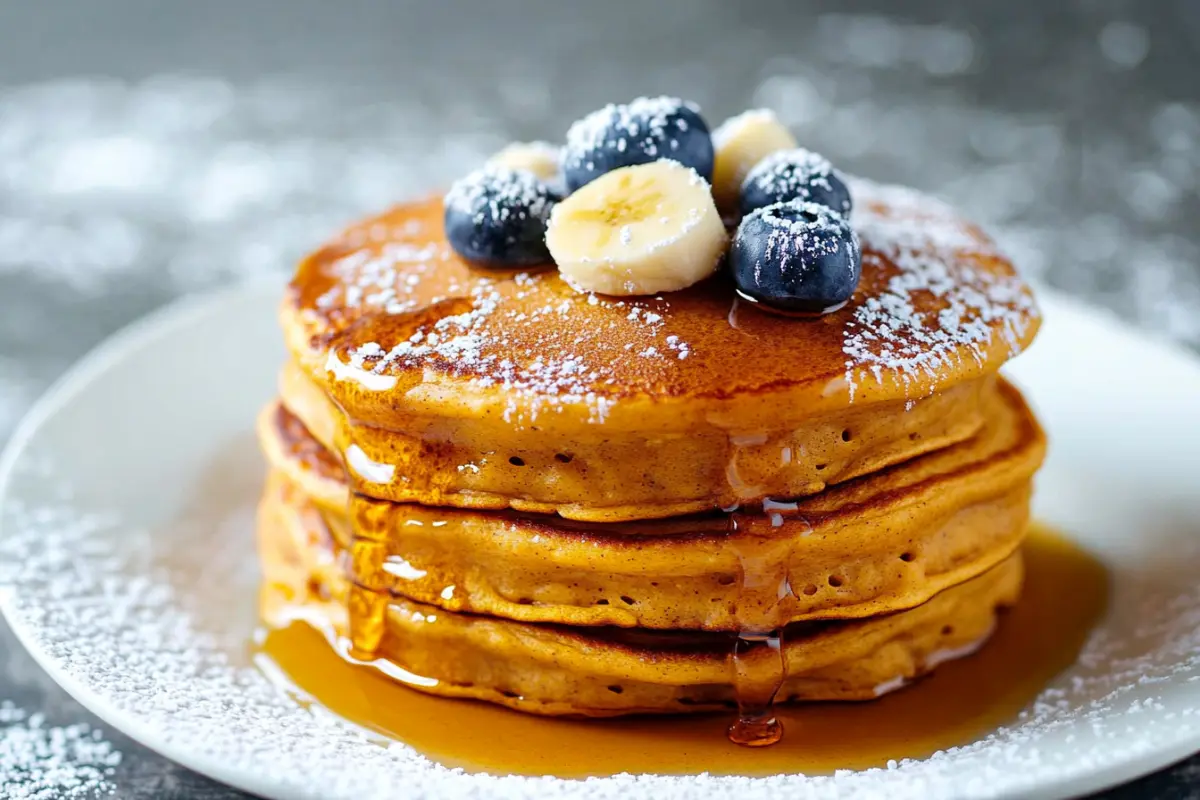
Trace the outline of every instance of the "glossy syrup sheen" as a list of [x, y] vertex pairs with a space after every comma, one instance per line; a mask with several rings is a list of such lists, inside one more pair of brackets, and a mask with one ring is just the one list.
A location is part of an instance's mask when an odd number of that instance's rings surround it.
[[[285, 303], [285, 326], [298, 358], [315, 358], [321, 366], [330, 348], [348, 362], [348, 352], [371, 342], [386, 351], [418, 334], [433, 332], [438, 322], [466, 315], [465, 328], [454, 322], [442, 332], [452, 336], [469, 330], [473, 341], [471, 358], [453, 357], [435, 350], [396, 361], [386, 372], [400, 379], [393, 387], [354, 398], [361, 411], [396, 398], [431, 374], [510, 381], [540, 394], [667, 398], [722, 398], [813, 385], [820, 396], [835, 381], [833, 408], [844, 404], [847, 336], [854, 336], [858, 309], [883, 295], [893, 281], [925, 264], [983, 306], [957, 309], [956, 315], [976, 319], [995, 336], [948, 337], [948, 350], [926, 374], [943, 387], [990, 372], [1034, 337], [1039, 319], [1028, 289], [983, 231], [931, 199], [867, 184], [857, 187], [856, 224], [863, 239], [863, 279], [847, 306], [813, 320], [788, 319], [761, 311], [744, 302], [730, 325], [734, 286], [723, 273], [680, 292], [627, 298], [601, 298], [572, 290], [551, 266], [526, 272], [475, 268], [455, 255], [444, 239], [441, 198], [431, 198], [400, 206], [354, 226], [300, 263]], [[921, 291], [912, 294], [912, 319], [920, 318], [923, 329], [890, 327], [889, 352], [925, 353], [931, 334], [945, 333], [939, 313], [948, 307], [945, 291]], [[578, 364], [570, 379], [526, 382], [499, 366], [527, 364], [535, 355], [546, 365]], [[905, 374], [892, 399], [924, 395], [919, 374]], [[670, 348], [667, 336], [689, 348], [685, 358]], [[667, 357], [636, 357], [652, 344]], [[911, 372], [888, 362], [884, 372]]]
[[407, 744], [440, 763], [473, 771], [567, 777], [637, 773], [764, 775], [791, 772], [817, 773], [882, 766], [892, 759], [917, 758], [976, 740], [1009, 721], [1052, 679], [1075, 660], [1087, 636], [1106, 608], [1109, 576], [1099, 562], [1066, 539], [1044, 529], [1036, 529], [1025, 546], [1026, 584], [1020, 602], [1002, 616], [996, 633], [976, 655], [943, 664], [920, 682], [871, 702], [814, 704], [776, 709], [787, 734], [776, 746], [760, 748], [738, 747], [726, 738], [729, 715], [583, 720], [536, 717], [477, 702], [441, 699], [409, 690], [366, 667], [352, 666], [341, 659], [318, 632], [301, 622], [267, 633], [260, 654], [273, 662], [298, 688], [336, 715]]

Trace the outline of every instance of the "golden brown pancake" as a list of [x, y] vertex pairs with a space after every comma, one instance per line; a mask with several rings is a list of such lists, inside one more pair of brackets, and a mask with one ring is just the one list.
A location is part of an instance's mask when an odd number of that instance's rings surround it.
[[982, 422], [977, 408], [999, 366], [1033, 339], [1040, 321], [1029, 290], [982, 232], [936, 201], [907, 190], [856, 181], [853, 223], [863, 243], [863, 279], [849, 305], [816, 320], [787, 319], [735, 303], [732, 285], [720, 275], [682, 292], [621, 299], [576, 293], [552, 269], [518, 272], [475, 269], [456, 257], [444, 241], [439, 198], [404, 205], [354, 226], [301, 263], [281, 310], [286, 339], [300, 371], [318, 392], [296, 376], [284, 377], [284, 401], [319, 436], [345, 456], [356, 491], [384, 500], [473, 508], [510, 508], [598, 522], [663, 517], [810, 493], [969, 438]]
[[[533, 624], [449, 611], [397, 597], [387, 607], [384, 636], [371, 664], [416, 689], [433, 694], [481, 699], [538, 714], [604, 716], [634, 713], [679, 713], [730, 707], [734, 701], [728, 658], [733, 643], [730, 634], [664, 632]], [[913, 609], [860, 621], [799, 623], [786, 630], [784, 650], [788, 676], [779, 694], [780, 701], [870, 699], [935, 667], [941, 661], [967, 653], [984, 640], [993, 629], [997, 609], [1015, 602], [1022, 575], [1020, 554], [1014, 554], [978, 577], [943, 592]], [[331, 538], [278, 489], [284, 481], [275, 474], [260, 510], [259, 542], [265, 577], [262, 611], [268, 623], [279, 625], [301, 617], [325, 628], [347, 658], [347, 579]]]
[[[305, 423], [328, 449], [342, 454], [360, 491], [397, 502], [555, 513], [580, 521], [606, 522], [684, 514], [741, 504], [757, 504], [768, 495], [778, 497], [802, 496], [969, 438], [979, 430], [983, 398], [994, 392], [995, 376], [973, 380], [926, 398], [903, 403], [882, 404], [816, 417], [785, 433], [734, 436], [709, 434], [653, 436], [646, 439], [615, 441], [601, 425], [593, 431], [599, 438], [577, 436], [568, 449], [559, 438], [531, 439], [520, 426], [462, 424], [457, 420], [430, 421], [437, 435], [365, 426], [347, 427], [346, 418], [312, 380], [291, 363], [284, 368], [280, 383], [284, 405]], [[389, 485], [365, 489], [365, 482], [375, 482], [382, 469]]]
[[340, 463], [311, 436], [300, 421], [280, 406], [269, 406], [260, 420], [260, 438], [273, 468], [286, 475], [285, 502], [312, 519], [310, 526], [326, 526], [341, 550], [355, 546], [354, 577], [361, 586], [445, 609], [533, 622], [671, 629], [736, 630], [770, 616], [770, 622], [859, 618], [909, 608], [1000, 563], [1018, 547], [1027, 527], [1032, 476], [1044, 455], [1044, 436], [1018, 391], [1003, 381], [982, 407], [987, 423], [974, 439], [791, 503], [771, 503], [764, 511], [609, 524], [581, 523], [540, 515], [425, 507], [349, 496]]

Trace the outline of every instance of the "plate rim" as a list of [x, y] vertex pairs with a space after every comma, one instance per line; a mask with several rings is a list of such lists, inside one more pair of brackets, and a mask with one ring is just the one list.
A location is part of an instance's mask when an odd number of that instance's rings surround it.
[[[265, 294], [273, 285], [262, 282], [246, 282], [207, 292], [182, 296], [164, 304], [129, 323], [101, 341], [68, 367], [34, 402], [20, 419], [0, 454], [0, 510], [10, 501], [11, 487], [22, 457], [41, 427], [85, 388], [132, 348], [149, 343], [178, 328], [187, 326], [231, 302], [245, 302], [258, 293]], [[63, 690], [88, 711], [105, 723], [147, 749], [210, 779], [254, 795], [271, 796], [280, 788], [277, 783], [255, 778], [253, 774], [226, 767], [218, 761], [194, 756], [187, 746], [161, 734], [157, 727], [144, 722], [136, 713], [123, 709], [64, 668], [59, 661], [38, 646], [34, 635], [24, 616], [11, 608], [10, 587], [0, 585], [0, 612], [15, 638], [38, 666]], [[0, 540], [7, 534], [0, 514]]]
[[[251, 280], [211, 291], [176, 298], [125, 325], [86, 352], [53, 381], [21, 417], [0, 454], [0, 509], [11, 501], [12, 487], [20, 462], [43, 426], [130, 351], [151, 343], [179, 329], [186, 328], [233, 303], [261, 302], [280, 289], [280, 283]], [[0, 611], [21, 646], [58, 686], [103, 722], [144, 747], [206, 777], [245, 792], [266, 797], [319, 797], [312, 787], [286, 787], [261, 775], [223, 765], [219, 760], [206, 758], [161, 732], [160, 727], [143, 721], [135, 711], [124, 709], [65, 669], [59, 661], [41, 648], [27, 618], [12, 607], [11, 587], [1, 586]], [[1012, 789], [995, 796], [1005, 798], [1064, 798], [1113, 788], [1177, 764], [1200, 751], [1200, 731], [1174, 733], [1152, 750], [1113, 761], [1101, 767], [1063, 773], [1025, 790]], [[1200, 359], [1183, 345], [1157, 332], [1137, 328], [1107, 310], [1035, 282], [1034, 286], [1040, 305], [1056, 307], [1072, 315], [1106, 322], [1122, 337], [1162, 351], [1162, 355], [1200, 373]], [[0, 540], [7, 534], [0, 514]]]

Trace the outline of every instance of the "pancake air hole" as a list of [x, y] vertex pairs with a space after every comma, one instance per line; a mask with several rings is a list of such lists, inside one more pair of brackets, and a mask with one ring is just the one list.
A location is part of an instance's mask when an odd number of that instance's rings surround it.
[[605, 606], [609, 605], [609, 601], [606, 599], [601, 599], [596, 602], [595, 605], [601, 606]]
[[839, 576], [835, 575], [829, 575], [828, 578], [828, 584], [832, 587], [837, 588], [843, 585], [843, 578]]
[[900, 555], [900, 560], [906, 562], [910, 562], [914, 561], [916, 557], [914, 553], [910, 552], [905, 552]]
[[524, 460], [517, 456], [513, 456], [509, 458], [509, 463], [514, 466], [521, 467], [525, 465]]
[[811, 596], [816, 594], [819, 588], [815, 585], [811, 583], [804, 587], [803, 592], [806, 596]]
[[954, 629], [952, 625], [947, 625], [942, 628], [941, 632], [943, 636], [949, 636], [954, 633]]
[[734, 584], [736, 579], [734, 576], [728, 575], [721, 575], [718, 580], [719, 585], [728, 586]]
[[817, 471], [823, 471], [828, 466], [825, 464], [819, 464], [815, 466]]
[[849, 429], [844, 429], [841, 433], [841, 437], [844, 442], [848, 442], [851, 441], [851, 433]]
[[623, 688], [618, 685], [611, 685], [607, 687], [609, 691], [616, 694], [620, 694], [623, 692]]
[[637, 601], [632, 598], [628, 596], [622, 595], [620, 598], [625, 604], [630, 605], [634, 605]]
[[571, 462], [573, 457], [570, 455], [562, 453], [556, 453], [555, 458], [558, 462], [566, 464]]

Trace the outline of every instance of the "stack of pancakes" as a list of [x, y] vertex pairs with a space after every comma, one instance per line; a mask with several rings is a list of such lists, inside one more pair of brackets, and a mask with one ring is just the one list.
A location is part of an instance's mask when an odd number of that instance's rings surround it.
[[[513, 272], [473, 268], [454, 255], [443, 238], [440, 199], [404, 205], [353, 227], [302, 262], [283, 303], [282, 320], [292, 360], [283, 368], [280, 399], [262, 413], [258, 430], [272, 470], [261, 508], [260, 545], [265, 575], [263, 613], [272, 624], [301, 616], [322, 625], [347, 659], [370, 664], [424, 692], [487, 700], [534, 713], [600, 715], [724, 708], [763, 688], [785, 701], [873, 698], [982, 643], [1021, 588], [1020, 544], [1027, 530], [1032, 476], [1043, 458], [1044, 437], [1018, 391], [996, 374], [1001, 364], [1031, 341], [1040, 321], [1030, 292], [986, 235], [937, 201], [908, 190], [855, 181], [853, 224], [863, 243], [863, 279], [847, 307], [814, 320], [777, 317], [740, 302], [721, 275], [679, 293], [620, 299], [577, 293], [552, 271]], [[776, 642], [738, 664], [739, 642]], [[775, 658], [780, 669], [749, 666]]]

